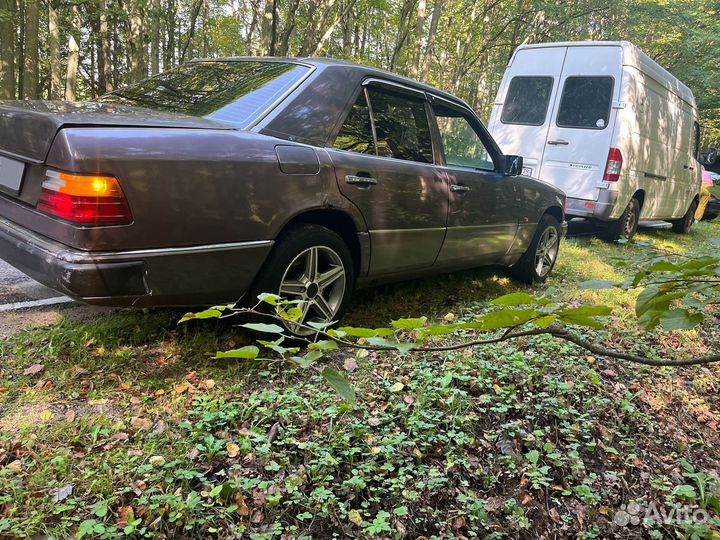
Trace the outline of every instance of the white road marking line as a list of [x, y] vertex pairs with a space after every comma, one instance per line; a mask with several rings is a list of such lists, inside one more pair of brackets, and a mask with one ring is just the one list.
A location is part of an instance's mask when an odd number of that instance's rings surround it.
[[71, 298], [64, 296], [59, 297], [49, 298], [39, 300], [20, 302], [11, 303], [0, 305], [0, 312], [5, 312], [32, 308], [49, 306], [66, 303], [73, 302]]

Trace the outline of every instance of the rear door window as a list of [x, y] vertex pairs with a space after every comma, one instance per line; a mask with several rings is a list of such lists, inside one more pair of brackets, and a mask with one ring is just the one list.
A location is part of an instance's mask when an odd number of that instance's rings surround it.
[[343, 124], [335, 140], [333, 147], [337, 149], [353, 152], [367, 154], [375, 154], [374, 138], [368, 105], [364, 88], [360, 94]]
[[368, 93], [377, 142], [377, 155], [399, 159], [424, 163], [433, 163], [432, 142], [426, 108], [423, 100], [389, 92], [373, 87], [368, 87]]
[[556, 122], [559, 127], [590, 129], [603, 129], [607, 127], [610, 114], [614, 82], [614, 78], [607, 76], [571, 76], [566, 79], [563, 89]]
[[553, 78], [548, 76], [516, 76], [511, 80], [501, 115], [501, 122], [505, 124], [515, 124], [539, 126], [545, 123], [549, 103], [553, 87]]

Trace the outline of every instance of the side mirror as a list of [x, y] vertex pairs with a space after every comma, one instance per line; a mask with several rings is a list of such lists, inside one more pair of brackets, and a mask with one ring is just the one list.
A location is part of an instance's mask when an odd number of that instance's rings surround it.
[[523, 167], [523, 160], [522, 156], [512, 155], [504, 155], [503, 172], [504, 176], [517, 176], [521, 174]]

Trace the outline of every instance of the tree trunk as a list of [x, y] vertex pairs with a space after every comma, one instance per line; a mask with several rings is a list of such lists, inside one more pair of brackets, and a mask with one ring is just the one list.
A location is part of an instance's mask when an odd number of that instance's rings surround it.
[[72, 5], [72, 26], [68, 40], [68, 54], [65, 99], [67, 101], [75, 101], [77, 97], [76, 90], [79, 60], [79, 43], [81, 31], [81, 23], [79, 9], [77, 5]]
[[261, 34], [260, 44], [258, 50], [256, 51], [258, 55], [274, 54], [271, 49], [274, 47], [273, 40], [273, 35], [274, 13], [276, 13], [276, 0], [265, 0], [260, 30]]
[[146, 65], [145, 34], [145, 3], [141, 0], [128, 0], [125, 4], [129, 22], [129, 82], [137, 82], [146, 77], [147, 73]]
[[151, 18], [152, 22], [151, 47], [151, 74], [154, 75], [158, 74], [160, 70], [160, 19], [161, 21], [160, 12], [161, 8], [160, 4], [160, 0], [152, 0], [152, 11]]
[[48, 1], [48, 8], [49, 34], [49, 56], [51, 77], [50, 94], [50, 99], [57, 100], [62, 99], [64, 94], [62, 78], [62, 66], [60, 48], [60, 38], [59, 15], [57, 7], [52, 1]]
[[337, 17], [325, 32], [319, 41], [313, 53], [313, 56], [319, 56], [325, 43], [337, 26], [349, 13], [354, 6], [356, 0], [349, 0], [348, 4], [343, 12], [337, 16]]
[[38, 0], [27, 0], [26, 6], [25, 55], [24, 75], [23, 84], [23, 97], [27, 99], [35, 99], [39, 98], [38, 89], [39, 84], [38, 63], [39, 37], [39, 17]]
[[435, 41], [440, 18], [444, 2], [444, 0], [436, 0], [431, 19], [430, 27], [421, 68], [420, 80], [426, 82], [428, 78], [434, 52]]
[[16, 57], [14, 62], [15, 68], [17, 83], [14, 93], [15, 96], [22, 96], [23, 92], [24, 84], [25, 42], [26, 37], [25, 34], [25, 3], [21, 0], [15, 4], [17, 12], [13, 25], [13, 27], [18, 29], [16, 33], [17, 39], [15, 47]]
[[99, 31], [100, 48], [98, 56], [98, 64], [100, 88], [99, 89], [100, 94], [104, 94], [113, 90], [113, 81], [111, 59], [111, 54], [110, 41], [107, 11], [105, 0], [100, 0], [99, 5], [99, 13], [100, 33]]
[[167, 30], [167, 40], [165, 49], [164, 66], [165, 69], [169, 69], [175, 65], [175, 49], [176, 45], [175, 40], [175, 30], [176, 8], [175, 0], [168, 0], [166, 20]]
[[195, 0], [195, 4], [192, 11], [191, 16], [190, 27], [188, 31], [188, 37], [186, 42], [182, 50], [180, 57], [180, 64], [184, 63], [188, 49], [192, 50], [191, 45], [194, 38], [196, 25], [200, 10], [203, 4], [202, 0]]
[[417, 78], [420, 71], [420, 62], [424, 28], [426, 16], [426, 0], [419, 0], [418, 3], [415, 33], [415, 46], [413, 54], [413, 63], [411, 73], [412, 78]]
[[298, 9], [300, 0], [292, 0], [288, 6], [286, 23], [280, 36], [279, 43], [277, 50], [277, 54], [280, 56], [287, 56], [289, 52], [289, 42], [296, 25], [296, 12]]
[[15, 78], [15, 46], [16, 36], [14, 26], [14, 20], [16, 8], [15, 0], [0, 0], [0, 42], [4, 44], [0, 48], [0, 98], [5, 99], [14, 99], [16, 95], [15, 90], [16, 79]]

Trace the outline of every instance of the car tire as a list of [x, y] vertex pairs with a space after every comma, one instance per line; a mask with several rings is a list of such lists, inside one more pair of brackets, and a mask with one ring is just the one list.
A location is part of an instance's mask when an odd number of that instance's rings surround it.
[[[246, 304], [254, 304], [258, 295], [262, 293], [270, 293], [277, 294], [289, 300], [303, 300], [298, 306], [305, 312], [300, 322], [327, 322], [340, 320], [347, 307], [355, 284], [355, 273], [352, 255], [349, 248], [340, 236], [329, 229], [318, 225], [307, 224], [292, 229], [279, 237], [271, 253], [260, 272], [247, 298]], [[291, 334], [302, 337], [312, 335], [314, 331], [297, 325], [288, 321], [283, 324]]]
[[511, 272], [515, 279], [529, 284], [540, 283], [544, 282], [550, 274], [555, 265], [559, 252], [561, 236], [560, 225], [556, 218], [546, 213], [539, 222], [531, 244], [516, 264], [511, 267]]
[[699, 203], [695, 200], [693, 200], [684, 216], [680, 219], [671, 221], [672, 225], [672, 229], [675, 233], [682, 234], [688, 234], [690, 231], [695, 220], [695, 213]]
[[608, 223], [603, 236], [606, 241], [613, 242], [622, 239], [630, 241], [634, 236], [638, 228], [640, 212], [640, 204], [637, 198], [633, 197], [623, 212], [619, 219]]

